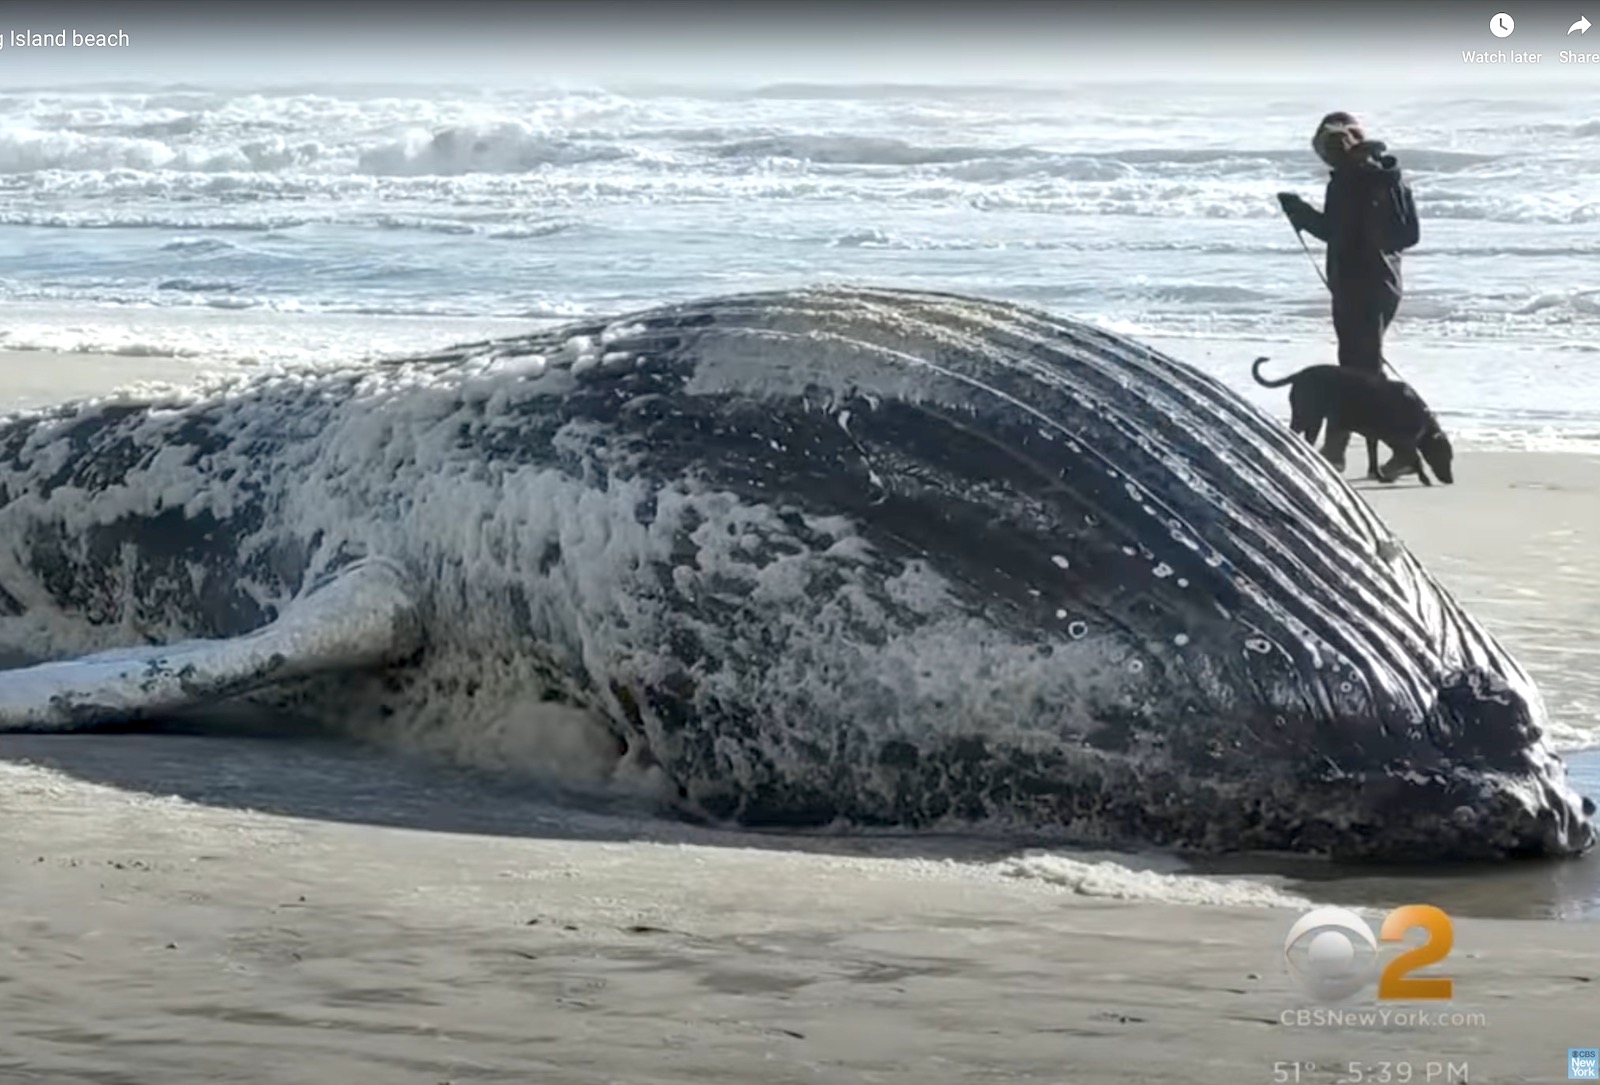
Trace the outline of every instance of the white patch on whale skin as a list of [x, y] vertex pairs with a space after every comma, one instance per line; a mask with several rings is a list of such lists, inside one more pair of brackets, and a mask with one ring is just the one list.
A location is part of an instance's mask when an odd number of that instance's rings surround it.
[[648, 334], [648, 329], [644, 324], [636, 322], [623, 323], [615, 322], [605, 326], [600, 333], [599, 339], [602, 345], [609, 346], [621, 340], [629, 339]]
[[1070, 568], [1070, 563], [1068, 559], [1060, 555], [1053, 555], [1051, 559], [1056, 566], [1064, 570]]
[[511, 376], [533, 379], [541, 377], [545, 374], [548, 363], [543, 355], [532, 354], [512, 357], [501, 360], [496, 366], [496, 371]]

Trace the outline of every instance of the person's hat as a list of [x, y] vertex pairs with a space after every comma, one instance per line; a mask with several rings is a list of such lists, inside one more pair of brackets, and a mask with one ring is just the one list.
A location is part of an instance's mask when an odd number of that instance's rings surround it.
[[1327, 114], [1319, 123], [1312, 140], [1313, 149], [1322, 160], [1332, 165], [1342, 160], [1352, 148], [1364, 142], [1366, 138], [1357, 118], [1348, 112], [1339, 111]]

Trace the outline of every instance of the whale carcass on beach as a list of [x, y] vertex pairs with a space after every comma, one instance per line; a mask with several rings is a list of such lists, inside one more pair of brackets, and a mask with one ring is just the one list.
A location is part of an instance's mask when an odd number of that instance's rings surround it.
[[651, 766], [666, 802], [688, 816], [753, 826], [1014, 826], [1096, 843], [1309, 851], [1382, 859], [1576, 854], [1592, 845], [1591, 803], [1574, 792], [1542, 733], [1546, 709], [1528, 676], [1303, 440], [1215, 380], [1126, 338], [1029, 308], [945, 294], [833, 287], [713, 298], [410, 358], [229, 381], [172, 395], [71, 405], [0, 422], [0, 649], [39, 663], [0, 674], [0, 728], [57, 730], [144, 719], [228, 699], [249, 698], [352, 732], [467, 760], [545, 704], [581, 711], [603, 728], [620, 764]]

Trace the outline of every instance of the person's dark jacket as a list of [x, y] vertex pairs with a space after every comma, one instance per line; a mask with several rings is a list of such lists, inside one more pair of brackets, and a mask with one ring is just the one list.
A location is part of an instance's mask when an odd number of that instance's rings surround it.
[[1387, 154], [1385, 143], [1369, 142], [1358, 146], [1351, 162], [1332, 171], [1321, 212], [1300, 200], [1285, 208], [1293, 225], [1327, 243], [1327, 281], [1335, 296], [1372, 296], [1387, 292], [1398, 298], [1402, 291], [1401, 252], [1419, 241], [1419, 225], [1412, 195], [1394, 156]]

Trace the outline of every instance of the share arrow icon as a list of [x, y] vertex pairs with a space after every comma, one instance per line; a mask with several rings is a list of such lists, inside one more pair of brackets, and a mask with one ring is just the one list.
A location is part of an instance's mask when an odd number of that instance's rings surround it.
[[1592, 24], [1585, 16], [1580, 16], [1579, 20], [1572, 24], [1567, 33], [1570, 36], [1573, 32], [1586, 33]]

